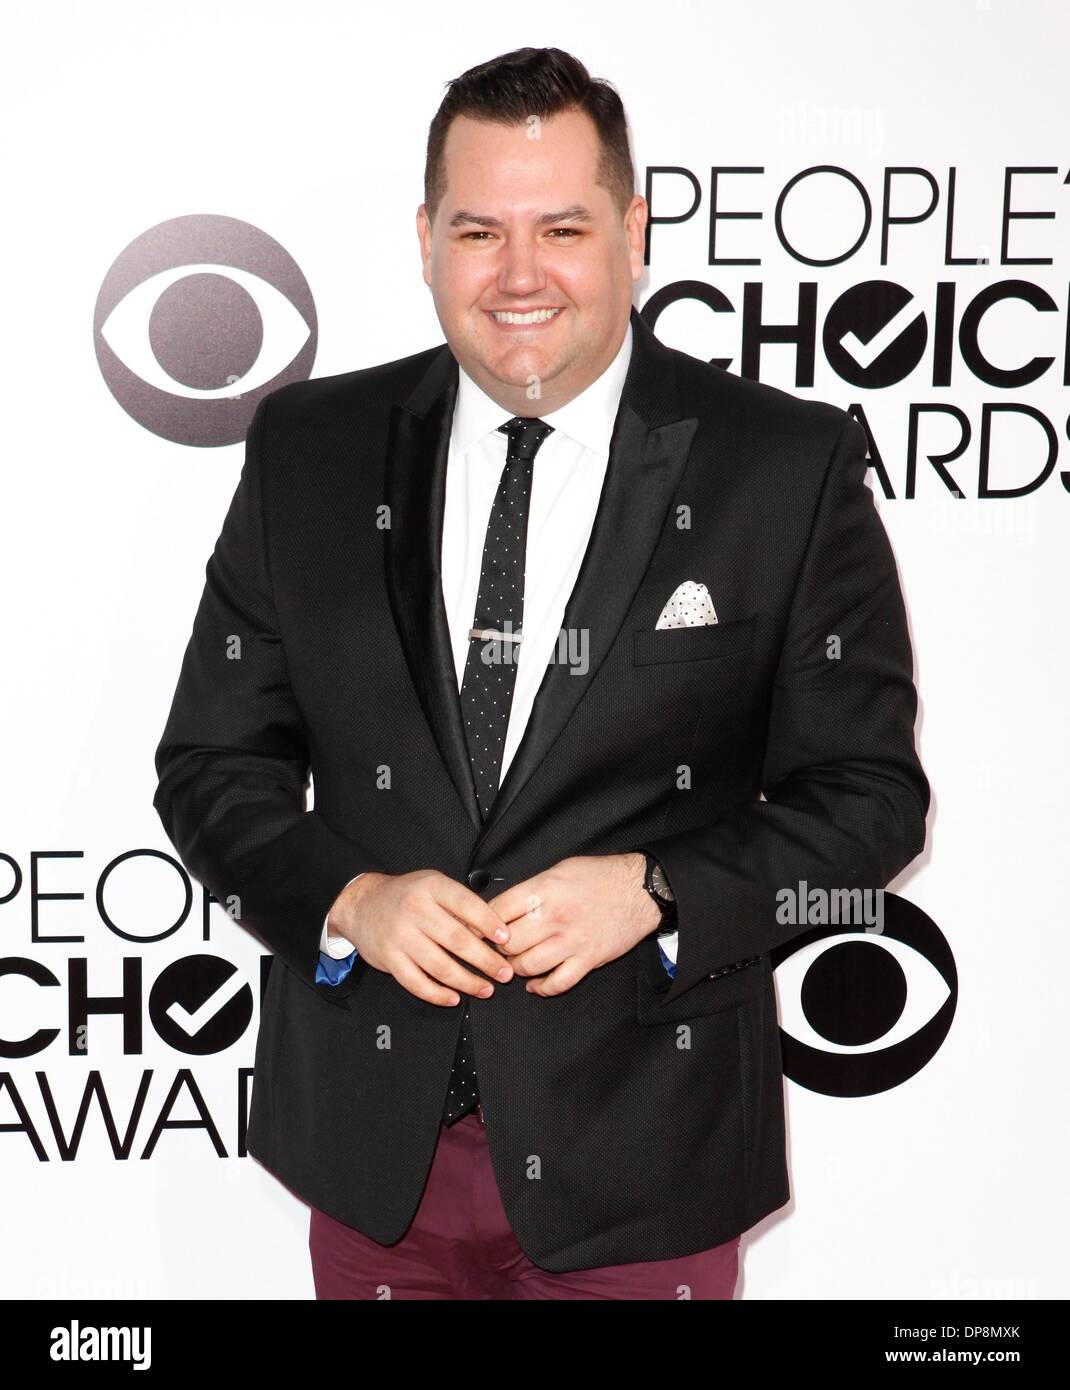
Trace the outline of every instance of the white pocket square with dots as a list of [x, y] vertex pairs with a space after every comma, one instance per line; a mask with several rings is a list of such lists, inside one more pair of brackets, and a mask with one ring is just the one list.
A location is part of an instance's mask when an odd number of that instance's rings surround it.
[[718, 620], [707, 586], [699, 581], [685, 581], [677, 587], [664, 607], [656, 623], [656, 629], [716, 624]]

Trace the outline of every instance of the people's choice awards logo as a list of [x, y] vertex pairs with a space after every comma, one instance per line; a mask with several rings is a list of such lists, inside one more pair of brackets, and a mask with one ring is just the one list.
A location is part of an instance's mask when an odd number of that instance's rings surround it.
[[917, 905], [884, 891], [882, 921], [876, 930], [852, 928], [821, 917], [825, 924], [805, 932], [770, 954], [777, 979], [784, 1075], [809, 1090], [838, 1097], [868, 1096], [889, 1090], [916, 1075], [938, 1052], [953, 1022], [958, 993], [957, 972], [949, 943], [936, 925]]
[[925, 315], [907, 288], [890, 281], [870, 281], [849, 287], [832, 305], [823, 325], [823, 345], [827, 360], [841, 378], [852, 385], [869, 389], [887, 388], [902, 381], [922, 362], [928, 340], [928, 330]]
[[205, 1056], [220, 1052], [238, 1042], [245, 1034], [253, 1018], [254, 1000], [251, 988], [231, 962], [213, 955], [202, 954], [183, 958], [168, 965], [156, 979], [149, 997], [150, 1018], [159, 1037], [177, 1052]]
[[205, 214], [175, 218], [149, 229], [128, 245], [108, 271], [99, 292], [94, 315], [94, 343], [101, 374], [115, 398], [128, 414], [151, 432], [176, 443], [210, 448], [242, 441], [259, 399], [283, 384], [310, 377], [317, 346], [317, 317], [310, 288], [298, 265], [279, 243], [252, 225], [233, 218]]

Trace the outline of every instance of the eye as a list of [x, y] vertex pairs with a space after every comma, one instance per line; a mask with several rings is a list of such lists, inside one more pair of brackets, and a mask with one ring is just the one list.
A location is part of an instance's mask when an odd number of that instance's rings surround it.
[[883, 922], [879, 929], [834, 925], [814, 928], [770, 956], [776, 978], [781, 1024], [781, 1048], [784, 1074], [799, 1085], [818, 1093], [840, 1097], [874, 1095], [900, 1085], [921, 1070], [936, 1055], [950, 1029], [957, 1002], [957, 972], [949, 944], [934, 922], [911, 902], [884, 891]]
[[[581, 236], [582, 232], [578, 229], [569, 227], [553, 228], [547, 235], [557, 240], [562, 236], [570, 239]], [[477, 230], [468, 232], [462, 234], [461, 239], [469, 239], [493, 236], [493, 234], [485, 230]]]

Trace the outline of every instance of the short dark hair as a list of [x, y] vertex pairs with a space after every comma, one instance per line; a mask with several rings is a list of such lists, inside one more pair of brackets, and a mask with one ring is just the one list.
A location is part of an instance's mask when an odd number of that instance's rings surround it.
[[635, 193], [635, 175], [629, 144], [625, 111], [615, 88], [604, 79], [592, 79], [582, 61], [559, 49], [526, 47], [504, 54], [470, 69], [447, 84], [447, 90], [429, 128], [424, 177], [424, 203], [432, 221], [446, 189], [444, 150], [449, 126], [457, 115], [502, 125], [524, 124], [531, 116], [545, 117], [572, 110], [584, 111], [594, 123], [602, 146], [595, 180], [606, 187], [623, 217]]

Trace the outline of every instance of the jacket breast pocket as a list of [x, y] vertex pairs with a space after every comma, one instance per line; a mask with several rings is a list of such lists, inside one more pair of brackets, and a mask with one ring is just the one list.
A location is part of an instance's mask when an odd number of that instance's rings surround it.
[[633, 629], [633, 664], [638, 665], [667, 662], [708, 660], [748, 652], [753, 646], [757, 614], [728, 622], [671, 628]]
[[[648, 1025], [679, 1022], [732, 1009], [761, 994], [771, 983], [771, 966], [769, 956], [765, 954], [741, 962], [712, 977], [702, 979], [667, 1004], [660, 1001], [664, 990], [655, 989], [651, 983], [653, 967], [648, 964], [636, 972], [638, 1022]], [[659, 962], [667, 987], [670, 982]]]

